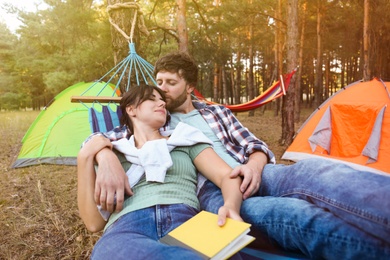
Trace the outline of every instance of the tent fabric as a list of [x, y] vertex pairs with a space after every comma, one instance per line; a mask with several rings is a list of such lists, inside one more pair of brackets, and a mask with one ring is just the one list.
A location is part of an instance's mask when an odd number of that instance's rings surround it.
[[[283, 76], [283, 82], [280, 80], [277, 81], [270, 87], [260, 95], [254, 99], [242, 104], [235, 105], [231, 105], [223, 104], [224, 106], [228, 108], [233, 112], [243, 112], [255, 109], [272, 101], [275, 99], [280, 97], [286, 94], [289, 85], [292, 77], [298, 69], [294, 69], [293, 71]], [[217, 104], [217, 103], [207, 100], [198, 90], [194, 89], [194, 94], [196, 98], [209, 104]]]
[[360, 170], [364, 170], [386, 175], [390, 173], [390, 111], [388, 107], [390, 104], [390, 96], [388, 87], [390, 83], [376, 79], [366, 82], [356, 82], [349, 85], [336, 93], [323, 103], [306, 121], [299, 130], [292, 143], [283, 154], [282, 159], [297, 161], [307, 158], [317, 157], [321, 157], [336, 161], [345, 163]]
[[[76, 165], [76, 158], [82, 143], [91, 133], [90, 126], [88, 122], [88, 113], [89, 107], [80, 102], [72, 103], [71, 97], [79, 94], [86, 90], [90, 85], [96, 83], [88, 83], [80, 82], [64, 90], [54, 98], [50, 105], [41, 111], [28, 130], [22, 140], [22, 146], [18, 156], [12, 167], [14, 168], [23, 167], [40, 164], [53, 164]], [[113, 96], [113, 88], [109, 87], [104, 89], [100, 94], [102, 96]], [[95, 110], [102, 111], [101, 104], [93, 104]], [[99, 87], [103, 87], [105, 83], [97, 83], [102, 86], [95, 88], [99, 92]]]
[[364, 148], [362, 153], [363, 155], [368, 157], [368, 163], [372, 163], [378, 160], [379, 149], [381, 137], [381, 130], [383, 126], [383, 119], [386, 107], [385, 105], [378, 114], [377, 118], [376, 118], [372, 133], [371, 134], [366, 146]]

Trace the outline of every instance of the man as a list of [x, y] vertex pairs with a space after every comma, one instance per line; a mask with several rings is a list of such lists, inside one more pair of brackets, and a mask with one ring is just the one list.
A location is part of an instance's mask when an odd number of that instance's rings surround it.
[[[168, 127], [173, 128], [181, 121], [199, 128], [213, 141], [215, 150], [233, 169], [231, 177], [243, 177], [241, 188], [244, 200], [241, 210], [241, 217], [247, 222], [251, 223], [255, 232], [259, 232], [259, 241], [266, 235], [268, 242], [274, 243], [286, 250], [299, 251], [311, 258], [335, 258], [339, 259], [364, 258], [386, 258], [390, 256], [390, 178], [366, 172], [358, 172], [342, 164], [336, 164], [323, 160], [305, 160], [293, 165], [276, 165], [274, 156], [265, 143], [258, 139], [244, 127], [240, 123], [229, 110], [222, 106], [210, 106], [191, 100], [191, 94], [197, 83], [198, 70], [195, 62], [188, 55], [181, 53], [173, 53], [160, 58], [155, 65], [155, 73], [157, 84], [167, 95], [167, 108], [171, 113], [171, 121]], [[95, 150], [99, 150], [95, 158], [99, 165], [96, 180], [95, 201], [109, 211], [114, 211], [114, 197], [116, 197], [116, 210], [121, 210], [125, 193], [131, 193], [126, 176], [118, 160], [111, 150], [111, 144], [105, 136], [113, 140], [127, 136], [119, 128], [102, 136], [94, 134], [89, 141], [94, 142]], [[207, 180], [200, 190], [198, 195], [202, 209], [215, 212], [223, 203], [219, 189]]]

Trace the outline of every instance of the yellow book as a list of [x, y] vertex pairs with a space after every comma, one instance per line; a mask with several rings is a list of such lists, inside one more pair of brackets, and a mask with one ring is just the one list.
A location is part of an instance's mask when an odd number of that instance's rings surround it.
[[228, 218], [225, 225], [221, 227], [217, 225], [218, 215], [204, 211], [201, 212], [170, 232], [164, 237], [159, 240], [166, 244], [180, 246], [191, 249], [197, 252], [206, 259], [227, 259], [254, 240], [255, 238], [246, 234], [250, 231], [250, 224], [238, 221]]

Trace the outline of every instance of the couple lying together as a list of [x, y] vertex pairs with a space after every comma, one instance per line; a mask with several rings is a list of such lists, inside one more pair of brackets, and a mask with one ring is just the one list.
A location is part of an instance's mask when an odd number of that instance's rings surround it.
[[[209, 106], [191, 99], [191, 93], [197, 82], [197, 64], [185, 53], [171, 53], [159, 59], [155, 67], [156, 86], [132, 87], [122, 98], [120, 105], [122, 111], [121, 126], [107, 133], [94, 133], [84, 144], [78, 156], [78, 204], [81, 217], [88, 229], [93, 232], [104, 230], [103, 235], [93, 248], [92, 259], [173, 259], [202, 259], [199, 255], [185, 248], [170, 246], [157, 242], [160, 238], [202, 210], [218, 213], [218, 225], [224, 225], [227, 217], [250, 223], [257, 240], [290, 252], [298, 252], [312, 259], [385, 259], [390, 256], [390, 177], [355, 170], [343, 164], [338, 164], [322, 159], [307, 159], [291, 165], [275, 164], [275, 157], [265, 144], [242, 126], [229, 109], [216, 105]], [[241, 259], [239, 253], [232, 258]]]

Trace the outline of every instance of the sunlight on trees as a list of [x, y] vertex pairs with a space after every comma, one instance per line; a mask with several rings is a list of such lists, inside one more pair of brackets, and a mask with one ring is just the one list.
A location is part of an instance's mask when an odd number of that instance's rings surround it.
[[[108, 71], [114, 64], [111, 30], [106, 9], [108, 1], [69, 1], [50, 0], [45, 2], [48, 8], [30, 12], [17, 9], [16, 13], [23, 25], [16, 31], [17, 37], [3, 23], [0, 27], [3, 36], [0, 40], [1, 50], [0, 79], [14, 87], [10, 88], [4, 84], [0, 88], [0, 95], [2, 99], [8, 93], [14, 93], [25, 100], [21, 104], [38, 110], [55, 95], [68, 86], [78, 82], [98, 79]], [[202, 0], [192, 1], [180, 1], [185, 4], [185, 18], [188, 36], [188, 51], [199, 62], [200, 78], [198, 88], [203, 95], [213, 100], [225, 103], [240, 103], [262, 93], [280, 74], [288, 72], [287, 59], [287, 0], [257, 0], [237, 1], [231, 0], [209, 1]], [[368, 44], [370, 56], [365, 60], [363, 54], [363, 34], [364, 6], [354, 1], [332, 0], [334, 1], [313, 1], [304, 8], [305, 1], [299, 1], [298, 12], [298, 36], [295, 40], [301, 54], [296, 61], [300, 66], [296, 101], [302, 106], [310, 107], [324, 99], [346, 84], [363, 78], [364, 62], [368, 63], [370, 70], [370, 77], [390, 78], [390, 66], [388, 49], [390, 38], [387, 34], [390, 30], [390, 22], [383, 18], [390, 10], [390, 3], [384, 0], [372, 1], [366, 13], [370, 15]], [[137, 0], [145, 19], [145, 25], [149, 31], [149, 35], [138, 34], [137, 52], [152, 64], [163, 54], [179, 49], [180, 35], [177, 29], [179, 25], [177, 18], [177, 0]], [[279, 111], [280, 107], [270, 104], [265, 108]], [[317, 21], [321, 16], [321, 24]], [[1, 109], [9, 109], [3, 105]], [[122, 48], [127, 51], [127, 45]]]

